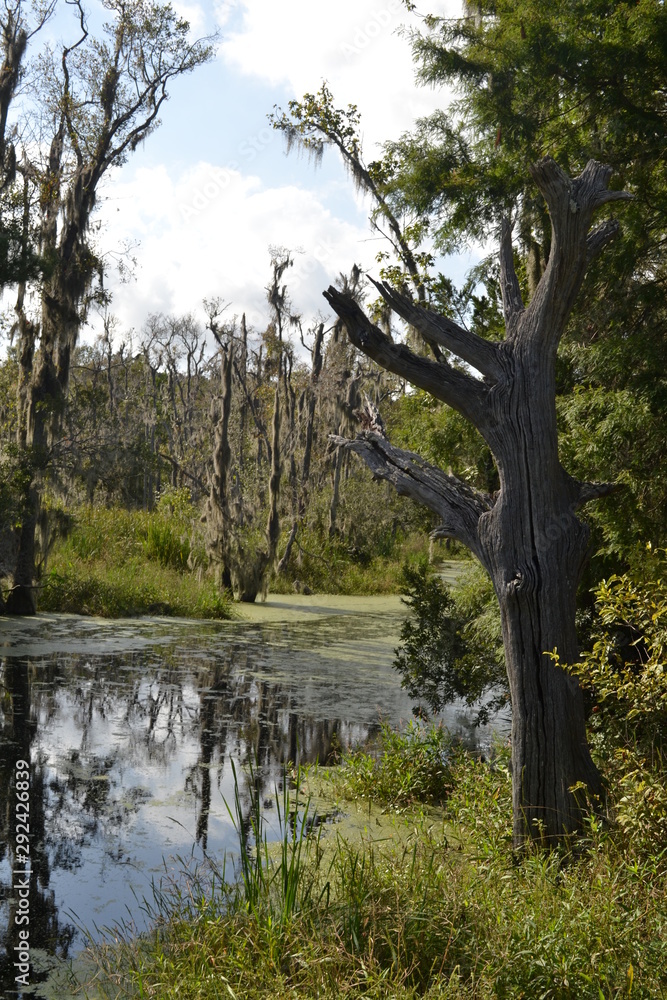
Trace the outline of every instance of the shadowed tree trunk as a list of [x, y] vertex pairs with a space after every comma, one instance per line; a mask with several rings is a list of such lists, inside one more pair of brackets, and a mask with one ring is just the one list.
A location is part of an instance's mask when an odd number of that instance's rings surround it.
[[587, 554], [589, 530], [575, 515], [580, 506], [611, 491], [610, 485], [581, 483], [570, 477], [559, 462], [555, 399], [555, 367], [557, 347], [589, 263], [616, 234], [618, 223], [609, 220], [590, 232], [593, 212], [608, 201], [629, 196], [606, 189], [612, 169], [591, 160], [578, 178], [572, 180], [548, 157], [532, 167], [532, 175], [549, 208], [552, 230], [549, 260], [528, 307], [524, 307], [514, 268], [510, 225], [502, 222], [500, 261], [506, 336], [502, 344], [485, 341], [445, 317], [422, 308], [384, 283], [376, 286], [396, 314], [482, 374], [481, 379], [448, 364], [419, 357], [402, 345], [392, 343], [349, 297], [331, 287], [324, 295], [347, 327], [351, 341], [378, 364], [454, 407], [477, 427], [489, 445], [498, 469], [500, 488], [497, 494], [487, 495], [429, 465], [418, 456], [392, 447], [381, 434], [366, 431], [349, 444], [377, 475], [436, 512], [442, 521], [439, 531], [466, 544], [490, 574], [499, 603], [512, 705], [513, 824], [516, 847], [529, 837], [551, 844], [581, 826], [582, 796], [571, 788], [581, 783], [596, 795], [602, 788], [586, 742], [583, 700], [577, 682], [547, 655], [556, 649], [563, 664], [576, 660], [575, 597]]

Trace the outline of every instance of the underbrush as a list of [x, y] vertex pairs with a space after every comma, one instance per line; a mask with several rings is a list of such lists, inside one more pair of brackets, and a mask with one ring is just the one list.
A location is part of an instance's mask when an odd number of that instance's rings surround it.
[[[48, 570], [41, 581], [39, 609], [116, 617], [143, 614], [161, 614], [209, 618], [229, 618], [230, 599], [218, 590], [208, 563], [198, 512], [174, 490], [164, 494], [153, 513], [85, 505], [71, 512], [72, 526], [67, 536], [57, 540], [49, 557]], [[417, 533], [405, 537], [398, 535], [390, 555], [361, 557], [336, 540], [321, 545], [316, 536], [304, 537], [299, 563], [294, 559], [285, 575], [271, 579], [270, 592], [291, 593], [304, 587], [319, 593], [371, 595], [401, 593], [403, 563], [415, 564], [427, 556], [428, 537]]]
[[402, 568], [404, 564], [416, 564], [429, 557], [429, 541], [427, 532], [397, 533], [384, 545], [376, 549], [355, 547], [338, 538], [324, 539], [312, 531], [304, 530], [299, 538], [286, 572], [271, 579], [270, 590], [274, 593], [293, 593], [295, 579], [316, 593], [328, 593], [346, 595], [360, 595], [399, 594], [403, 589]]
[[83, 566], [54, 559], [51, 568], [42, 583], [39, 604], [40, 611], [66, 612], [112, 618], [156, 615], [210, 619], [229, 619], [232, 615], [231, 601], [221, 594], [211, 578], [204, 578], [201, 582], [194, 576], [182, 576], [174, 571], [139, 562], [128, 563], [123, 567], [109, 567], [103, 563]]
[[[330, 997], [407, 998], [609, 1000], [622, 997], [657, 998], [667, 995], [667, 855], [663, 844], [636, 851], [622, 832], [592, 821], [576, 852], [529, 850], [519, 857], [511, 852], [511, 786], [508, 748], [497, 747], [486, 762], [452, 746], [438, 731], [413, 729], [400, 736], [385, 730], [373, 752], [357, 751], [332, 770], [336, 794], [355, 796], [374, 785], [365, 775], [386, 775], [381, 799], [391, 811], [401, 802], [401, 837], [391, 837], [371, 819], [360, 837], [344, 836], [331, 827], [324, 837], [311, 819], [311, 807], [298, 792], [282, 799], [281, 843], [267, 851], [261, 826], [254, 826], [238, 879], [230, 884], [215, 865], [176, 881], [147, 904], [155, 930], [140, 940], [119, 933], [96, 950], [96, 989], [105, 997], [213, 998]], [[427, 800], [444, 799], [440, 810], [413, 801], [407, 810], [400, 768], [386, 764], [402, 760], [406, 771], [420, 777]], [[433, 796], [433, 782], [446, 794]]]
[[440, 726], [431, 726], [426, 729], [411, 722], [404, 731], [396, 731], [384, 723], [376, 741], [365, 747], [348, 751], [342, 759], [339, 767], [329, 770], [328, 776], [336, 793], [349, 800], [369, 800], [381, 805], [399, 809], [422, 803], [443, 804], [452, 789], [452, 770], [455, 748], [449, 732]]

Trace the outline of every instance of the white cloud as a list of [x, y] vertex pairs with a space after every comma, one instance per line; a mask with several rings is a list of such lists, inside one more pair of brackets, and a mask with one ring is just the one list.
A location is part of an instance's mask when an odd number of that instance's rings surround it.
[[172, 0], [171, 5], [178, 16], [189, 23], [190, 27], [189, 35], [192, 40], [205, 36], [207, 30], [206, 17], [202, 6], [196, 2], [193, 3], [186, 0]]
[[[353, 262], [376, 273], [375, 254], [379, 246], [367, 223], [367, 207], [348, 182], [332, 180], [331, 170], [324, 177], [307, 166], [290, 183], [272, 182], [271, 160], [284, 154], [267, 122], [231, 150], [220, 152], [225, 168], [210, 163], [211, 152], [177, 144], [167, 150], [169, 160], [161, 166], [125, 166], [108, 186], [101, 214], [106, 223], [105, 246], [112, 250], [129, 238], [139, 241], [137, 280], [121, 286], [116, 282], [113, 309], [125, 328], [141, 326], [150, 312], [181, 313], [200, 310], [203, 297], [219, 296], [231, 303], [230, 313], [246, 311], [249, 321], [260, 327], [266, 320], [265, 288], [269, 279], [269, 244], [303, 249], [289, 275], [295, 307], [308, 318], [327, 307], [320, 293], [340, 271], [348, 271]], [[416, 87], [409, 41], [396, 33], [401, 24], [418, 25], [399, 0], [339, 0], [335, 7], [304, 0], [204, 0], [206, 13], [225, 26], [220, 51], [226, 74], [234, 79], [239, 108], [248, 107], [248, 121], [257, 121], [252, 88], [243, 89], [250, 77], [272, 87], [280, 86], [296, 97], [317, 89], [326, 78], [339, 106], [356, 102], [361, 112], [367, 158], [377, 154], [372, 144], [409, 129], [415, 118], [442, 104], [447, 96]], [[198, 25], [205, 23], [198, 0], [178, 0], [178, 11]], [[431, 7], [455, 17], [460, 14], [461, 0], [434, 0]], [[183, 158], [189, 156], [191, 165], [183, 170]], [[262, 154], [262, 179], [256, 175]], [[209, 117], [214, 129], [215, 107]], [[210, 88], [201, 101], [211, 100]]]
[[219, 296], [230, 304], [229, 315], [246, 313], [250, 324], [261, 328], [268, 318], [265, 290], [269, 280], [269, 246], [283, 246], [295, 252], [295, 266], [287, 275], [294, 306], [307, 319], [327, 310], [321, 291], [342, 271], [348, 271], [353, 262], [372, 267], [376, 245], [369, 240], [369, 231], [362, 214], [357, 223], [334, 217], [319, 194], [293, 185], [272, 188], [262, 185], [258, 178], [202, 162], [174, 177], [165, 166], [138, 169], [130, 180], [120, 179], [110, 186], [100, 214], [104, 224], [104, 246], [112, 252], [129, 236], [138, 240], [136, 280], [122, 286], [111, 277], [110, 284], [115, 293], [112, 310], [125, 330], [152, 312], [181, 314], [192, 311], [201, 314], [201, 299]]
[[[428, 114], [448, 99], [445, 94], [416, 86], [414, 65], [408, 39], [397, 34], [401, 25], [418, 29], [420, 20], [407, 12], [401, 0], [338, 0], [336, 5], [316, 3], [311, 0], [243, 0], [241, 26], [224, 35], [220, 50], [221, 55], [231, 67], [244, 74], [257, 77], [274, 86], [285, 85], [298, 99], [306, 92], [315, 92], [326, 78], [337, 103], [343, 106], [349, 103], [357, 104], [362, 114], [366, 152], [369, 157], [376, 155], [375, 143], [396, 137], [411, 126], [416, 118]], [[436, 12], [460, 17], [462, 0], [440, 0], [431, 5]]]

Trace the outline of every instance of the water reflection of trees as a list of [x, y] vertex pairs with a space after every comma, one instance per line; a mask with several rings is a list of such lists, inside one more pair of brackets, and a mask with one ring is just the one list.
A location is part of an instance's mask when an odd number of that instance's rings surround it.
[[43, 759], [32, 750], [38, 723], [36, 710], [31, 698], [30, 662], [21, 658], [4, 659], [0, 664], [1, 716], [0, 743], [0, 861], [4, 862], [0, 884], [2, 922], [0, 962], [0, 983], [4, 995], [15, 995], [15, 948], [19, 943], [19, 927], [16, 923], [17, 903], [13, 888], [15, 867], [18, 874], [15, 805], [16, 800], [15, 775], [17, 761], [27, 762], [30, 773], [30, 865], [28, 899], [30, 949], [39, 949], [66, 957], [75, 929], [59, 919], [53, 892], [49, 886], [53, 860], [53, 839], [48, 830], [46, 803], [47, 798], [46, 773]]
[[[66, 956], [75, 928], [59, 920], [50, 880], [55, 869], [73, 872], [82, 864], [83, 849], [98, 837], [118, 843], [149, 792], [143, 786], [128, 787], [130, 776], [167, 768], [186, 745], [195, 747], [196, 757], [187, 766], [181, 790], [194, 797], [196, 808], [196, 840], [206, 851], [213, 791], [228, 773], [230, 755], [241, 762], [254, 761], [256, 789], [262, 800], [271, 799], [274, 785], [280, 782], [282, 764], [328, 759], [335, 734], [344, 743], [349, 736], [362, 737], [368, 727], [356, 727], [348, 734], [341, 720], [323, 720], [302, 714], [288, 680], [271, 679], [265, 646], [258, 635], [253, 642], [227, 642], [211, 652], [205, 637], [184, 647], [173, 644], [113, 655], [58, 655], [47, 658], [6, 658], [0, 668], [0, 783], [0, 842], [5, 846], [0, 858], [2, 909], [5, 925], [2, 974], [13, 985], [12, 947], [15, 942], [9, 873], [14, 849], [12, 837], [12, 773], [16, 759], [31, 761], [31, 946]], [[249, 788], [240, 789], [243, 808], [249, 807]], [[40, 914], [39, 925], [33, 929], [32, 914]]]

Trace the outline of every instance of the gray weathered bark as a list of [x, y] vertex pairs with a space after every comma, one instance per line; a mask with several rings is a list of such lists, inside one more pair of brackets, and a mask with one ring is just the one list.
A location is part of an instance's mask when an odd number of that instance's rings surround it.
[[612, 169], [591, 160], [578, 178], [572, 180], [548, 157], [533, 166], [532, 175], [548, 206], [552, 227], [549, 261], [529, 305], [525, 308], [514, 269], [510, 225], [503, 222], [500, 251], [501, 281], [507, 334], [503, 343], [486, 342], [446, 318], [423, 309], [384, 284], [377, 287], [394, 310], [414, 327], [424, 326], [439, 345], [475, 367], [483, 378], [416, 356], [402, 345], [392, 344], [351, 299], [330, 288], [324, 295], [347, 327], [350, 340], [370, 358], [457, 409], [478, 428], [491, 448], [499, 472], [500, 490], [492, 496], [478, 492], [413, 455], [394, 448], [378, 434], [366, 432], [349, 444], [377, 475], [437, 512], [443, 522], [440, 531], [468, 545], [490, 574], [499, 603], [513, 712], [512, 735], [514, 842], [518, 847], [527, 837], [552, 843], [580, 827], [582, 815], [581, 793], [569, 790], [580, 782], [596, 795], [602, 788], [586, 742], [583, 702], [577, 682], [548, 657], [556, 649], [563, 664], [576, 660], [575, 598], [588, 550], [588, 528], [575, 516], [579, 506], [608, 492], [609, 485], [581, 483], [570, 477], [559, 462], [555, 399], [556, 349], [590, 261], [617, 232], [618, 224], [609, 220], [591, 232], [592, 213], [605, 203], [628, 195], [606, 189]]

